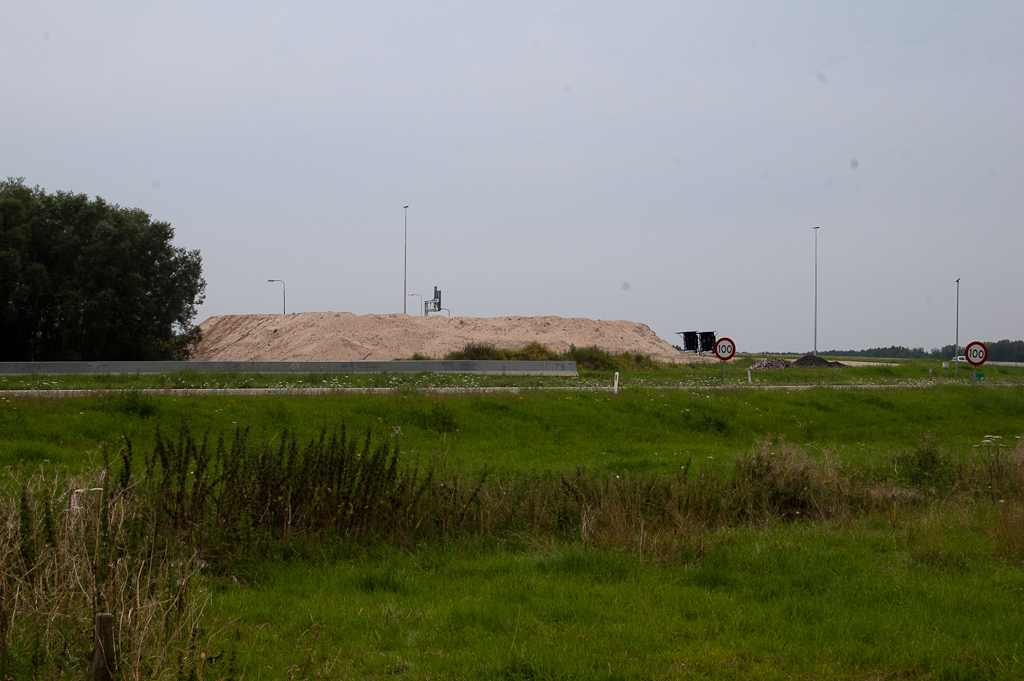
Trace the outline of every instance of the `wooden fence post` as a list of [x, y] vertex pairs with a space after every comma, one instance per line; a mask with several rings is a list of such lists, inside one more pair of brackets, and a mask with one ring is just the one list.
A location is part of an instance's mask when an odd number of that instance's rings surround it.
[[95, 643], [93, 663], [93, 681], [111, 681], [111, 668], [113, 664], [113, 637], [114, 615], [109, 613], [96, 613], [94, 621], [94, 639]]

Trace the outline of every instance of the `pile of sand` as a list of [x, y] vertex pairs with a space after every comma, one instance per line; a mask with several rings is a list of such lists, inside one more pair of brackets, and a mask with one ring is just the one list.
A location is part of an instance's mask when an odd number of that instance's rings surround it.
[[550, 316], [481, 318], [432, 316], [419, 317], [402, 314], [360, 315], [344, 312], [310, 312], [286, 315], [228, 315], [211, 317], [200, 324], [204, 338], [190, 359], [204, 361], [386, 361], [411, 358], [416, 354], [437, 360], [469, 344], [488, 345], [498, 348], [517, 349], [535, 341], [557, 352], [567, 352], [571, 346], [582, 347], [594, 346], [614, 354], [626, 352], [643, 354], [662, 362], [708, 361], [678, 351], [644, 324], [627, 321], [610, 321]]

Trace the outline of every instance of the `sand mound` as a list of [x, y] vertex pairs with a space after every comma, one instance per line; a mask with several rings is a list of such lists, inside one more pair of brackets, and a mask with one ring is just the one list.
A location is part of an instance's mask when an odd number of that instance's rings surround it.
[[610, 321], [550, 316], [481, 318], [432, 316], [418, 317], [401, 314], [377, 315], [357, 315], [345, 312], [309, 312], [287, 315], [227, 315], [208, 318], [201, 325], [203, 340], [192, 356], [192, 360], [209, 361], [386, 361], [412, 358], [416, 353], [436, 360], [469, 344], [489, 345], [500, 348], [518, 349], [532, 342], [540, 343], [557, 352], [567, 352], [572, 344], [579, 347], [596, 346], [611, 353], [641, 353], [661, 362], [707, 361], [678, 351], [643, 324], [627, 321]]

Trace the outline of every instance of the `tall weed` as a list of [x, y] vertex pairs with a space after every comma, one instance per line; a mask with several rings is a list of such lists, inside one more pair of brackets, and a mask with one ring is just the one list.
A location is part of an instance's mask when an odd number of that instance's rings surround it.
[[165, 662], [188, 647], [188, 639], [196, 633], [206, 599], [196, 585], [202, 564], [196, 553], [161, 541], [158, 549], [151, 534], [140, 532], [138, 519], [150, 513], [131, 490], [111, 491], [104, 470], [81, 476], [37, 473], [22, 481], [19, 501], [0, 498], [0, 678], [55, 678], [63, 674], [88, 675], [92, 661], [92, 623], [95, 612], [115, 613], [115, 660], [121, 679], [171, 678], [180, 672]]

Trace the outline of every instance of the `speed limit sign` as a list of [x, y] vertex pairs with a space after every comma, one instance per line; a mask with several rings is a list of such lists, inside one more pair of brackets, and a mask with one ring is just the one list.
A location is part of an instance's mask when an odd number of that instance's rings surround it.
[[724, 337], [717, 341], [714, 347], [714, 352], [717, 358], [723, 361], [726, 361], [730, 359], [735, 355], [736, 349], [735, 343], [730, 338]]
[[988, 355], [988, 350], [986, 344], [976, 341], [967, 345], [965, 349], [965, 357], [967, 362], [973, 366], [979, 366], [986, 362]]

